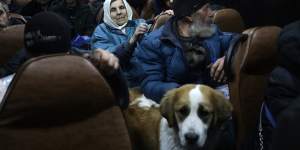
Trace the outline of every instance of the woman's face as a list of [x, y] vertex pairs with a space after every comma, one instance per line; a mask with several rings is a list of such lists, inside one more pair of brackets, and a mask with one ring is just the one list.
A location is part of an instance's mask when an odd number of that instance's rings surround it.
[[116, 0], [112, 2], [110, 6], [110, 15], [112, 19], [116, 24], [120, 26], [124, 24], [128, 21], [128, 17], [126, 8], [122, 0]]

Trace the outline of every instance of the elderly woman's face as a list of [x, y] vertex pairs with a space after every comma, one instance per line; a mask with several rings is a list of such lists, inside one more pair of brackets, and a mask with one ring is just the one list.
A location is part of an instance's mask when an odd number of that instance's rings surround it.
[[117, 1], [113, 1], [110, 6], [110, 15], [112, 19], [117, 25], [121, 25], [125, 24], [128, 20], [128, 16], [126, 8], [122, 0], [115, 0]]

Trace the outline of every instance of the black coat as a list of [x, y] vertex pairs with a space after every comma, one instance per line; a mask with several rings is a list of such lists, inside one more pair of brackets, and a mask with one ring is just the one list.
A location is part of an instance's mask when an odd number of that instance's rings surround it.
[[289, 72], [289, 71], [282, 67], [278, 67], [273, 70], [269, 79], [268, 87], [266, 91], [266, 101], [267, 105], [272, 113], [275, 117], [283, 110], [289, 106], [296, 98], [300, 96], [300, 79], [295, 75]]
[[299, 140], [300, 136], [300, 128], [299, 130], [300, 122], [300, 97], [297, 97], [291, 105], [279, 115], [278, 119], [277, 128], [275, 129], [274, 130], [272, 145], [271, 149], [274, 150], [285, 150], [283, 149], [290, 150], [298, 150], [300, 146]]

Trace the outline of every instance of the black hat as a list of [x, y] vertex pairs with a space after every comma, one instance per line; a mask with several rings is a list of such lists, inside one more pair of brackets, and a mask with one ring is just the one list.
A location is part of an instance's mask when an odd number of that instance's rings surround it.
[[279, 49], [280, 65], [284, 67], [293, 73], [299, 76], [300, 78], [300, 69], [299, 71], [300, 65], [300, 20], [299, 20], [288, 25], [283, 28], [279, 36], [278, 47]]
[[186, 16], [188, 16], [194, 13], [195, 12], [204, 5], [210, 1], [208, 0], [174, 0], [173, 5], [172, 5], [175, 17], [180, 19]]
[[41, 12], [32, 17], [30, 21], [26, 23], [25, 27], [24, 36], [24, 41], [25, 47], [27, 51], [34, 55], [47, 54], [58, 53], [62, 53], [66, 52], [70, 50], [71, 34], [71, 30], [70, 26], [66, 20], [58, 15], [52, 12]]

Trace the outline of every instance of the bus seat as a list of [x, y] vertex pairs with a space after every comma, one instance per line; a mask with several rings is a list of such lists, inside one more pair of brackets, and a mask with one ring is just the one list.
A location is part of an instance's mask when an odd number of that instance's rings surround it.
[[237, 150], [241, 149], [241, 146], [245, 144], [246, 140], [253, 135], [255, 130], [261, 104], [264, 98], [265, 91], [267, 84], [268, 77], [271, 72], [277, 64], [278, 59], [277, 46], [277, 40], [279, 33], [281, 29], [275, 26], [268, 26], [264, 27], [257, 27], [249, 29], [242, 33], [247, 37], [235, 46], [237, 46], [234, 53], [231, 48], [228, 52], [225, 59], [225, 68], [230, 69], [224, 71], [227, 72], [227, 76], [233, 76], [232, 81], [229, 82], [229, 87], [230, 99], [233, 105], [234, 109], [233, 116], [236, 122], [237, 136]]
[[25, 25], [21, 24], [23, 25], [17, 25], [9, 26], [1, 30], [0, 31], [0, 64], [2, 64], [9, 60], [12, 56], [16, 54], [17, 51], [24, 47], [24, 31]]
[[112, 90], [104, 78], [92, 64], [87, 60], [78, 56], [64, 55], [60, 55], [43, 56], [32, 59], [23, 64], [16, 74], [0, 106], [0, 139], [1, 149], [6, 150], [97, 150], [101, 149], [110, 150], [127, 150], [132, 149], [125, 121], [123, 117], [121, 109], [116, 105], [114, 96]]
[[16, 13], [9, 13], [9, 19], [12, 19], [17, 21], [23, 24], [26, 24], [27, 20], [21, 15]]
[[245, 27], [243, 20], [241, 16], [238, 11], [235, 11], [237, 10], [226, 8], [228, 9], [222, 9], [215, 11], [215, 13], [213, 17], [213, 21], [216, 25], [217, 24], [221, 31], [225, 32], [229, 32], [242, 33], [240, 32], [244, 31]]

